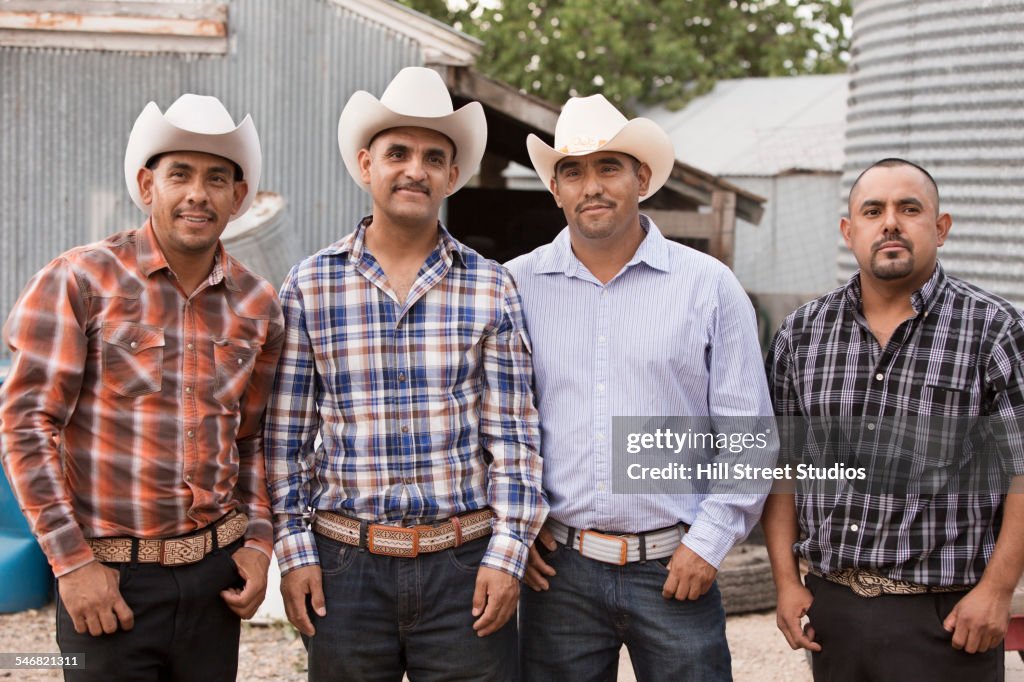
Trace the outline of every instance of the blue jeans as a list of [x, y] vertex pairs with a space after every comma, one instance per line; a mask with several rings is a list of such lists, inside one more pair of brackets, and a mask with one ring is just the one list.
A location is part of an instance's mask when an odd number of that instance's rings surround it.
[[309, 612], [317, 634], [306, 639], [310, 681], [317, 682], [332, 680], [351, 682], [388, 681], [400, 682], [405, 672], [411, 681], [517, 681], [517, 630], [514, 616], [501, 630], [481, 639], [472, 628], [472, 603], [477, 571], [490, 538], [474, 540], [461, 547], [411, 558], [382, 557], [317, 534], [316, 539], [321, 566], [327, 614], [323, 619]]
[[620, 647], [626, 644], [637, 679], [645, 682], [661, 680], [673, 682], [713, 682], [731, 680], [731, 660], [725, 634], [725, 616], [716, 582], [698, 601], [665, 600], [660, 593], [668, 575], [667, 558], [616, 566], [586, 558], [560, 544], [543, 558], [558, 572], [549, 579], [550, 590], [538, 593], [524, 585], [520, 606], [521, 664], [524, 679], [531, 682], [616, 680]]

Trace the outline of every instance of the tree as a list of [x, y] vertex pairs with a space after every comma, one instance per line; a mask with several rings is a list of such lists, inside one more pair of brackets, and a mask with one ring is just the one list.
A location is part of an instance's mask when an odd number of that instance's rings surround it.
[[481, 72], [553, 102], [600, 92], [628, 113], [638, 104], [664, 103], [673, 108], [708, 90], [717, 79], [845, 71], [849, 38], [850, 0], [799, 2], [795, 0], [484, 0], [462, 0], [462, 7], [454, 7], [454, 0], [400, 0], [405, 4], [483, 40], [486, 47], [475, 65]]

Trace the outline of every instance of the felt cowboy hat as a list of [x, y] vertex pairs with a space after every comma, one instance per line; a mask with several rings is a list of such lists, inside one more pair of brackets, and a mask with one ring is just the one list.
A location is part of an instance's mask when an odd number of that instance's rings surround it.
[[638, 118], [628, 120], [603, 96], [598, 94], [581, 98], [571, 97], [563, 108], [556, 123], [553, 147], [547, 145], [536, 135], [530, 134], [527, 139], [527, 147], [531, 161], [542, 182], [550, 190], [555, 167], [561, 159], [571, 156], [582, 156], [601, 151], [613, 151], [627, 154], [649, 165], [652, 173], [647, 193], [639, 197], [640, 202], [647, 199], [660, 189], [668, 179], [675, 161], [674, 145], [665, 131], [650, 119]]
[[360, 90], [351, 95], [341, 114], [338, 127], [338, 144], [344, 162], [350, 174], [359, 186], [368, 191], [369, 185], [362, 180], [358, 159], [359, 151], [367, 147], [375, 135], [387, 129], [399, 127], [420, 127], [438, 132], [449, 138], [455, 146], [455, 162], [458, 167], [458, 176], [453, 193], [462, 187], [477, 170], [485, 150], [487, 134], [486, 120], [481, 103], [472, 102], [455, 111], [448, 91], [439, 74], [431, 69], [420, 67], [406, 67], [396, 75], [379, 99], [368, 92]]
[[256, 196], [261, 172], [261, 148], [257, 132], [249, 115], [238, 126], [218, 98], [185, 93], [162, 113], [156, 103], [150, 101], [136, 120], [130, 135], [125, 155], [124, 171], [129, 193], [137, 206], [148, 215], [152, 209], [142, 201], [137, 179], [138, 172], [153, 156], [168, 152], [185, 151], [204, 152], [231, 160], [241, 168], [247, 187], [247, 193], [238, 211], [231, 218], [238, 218], [247, 211]]

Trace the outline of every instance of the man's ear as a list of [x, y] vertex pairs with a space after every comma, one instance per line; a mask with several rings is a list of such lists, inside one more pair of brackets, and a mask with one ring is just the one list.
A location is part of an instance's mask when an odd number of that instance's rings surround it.
[[146, 206], [151, 206], [153, 199], [152, 190], [155, 180], [153, 170], [142, 166], [137, 173], [137, 181], [141, 199]]
[[643, 196], [647, 194], [652, 174], [651, 168], [645, 163], [641, 163], [636, 172], [638, 178], [639, 188], [639, 195]]
[[952, 216], [948, 213], [942, 213], [938, 218], [936, 223], [937, 235], [937, 245], [942, 246], [947, 238], [952, 226]]
[[237, 213], [248, 193], [248, 186], [246, 181], [242, 180], [234, 183], [234, 206], [231, 214]]
[[553, 196], [558, 207], [561, 208], [563, 207], [558, 192], [558, 185], [556, 180], [554, 176], [549, 181], [550, 190]]
[[851, 241], [852, 224], [848, 217], [842, 217], [840, 221], [840, 231], [846, 245], [846, 246], [852, 250], [852, 239]]
[[449, 175], [446, 189], [445, 196], [451, 195], [455, 190], [456, 184], [459, 178], [459, 168], [457, 164], [451, 163], [449, 170]]
[[369, 184], [371, 179], [370, 174], [370, 168], [372, 159], [369, 149], [363, 148], [358, 152], [357, 161], [360, 171], [360, 177], [364, 184]]

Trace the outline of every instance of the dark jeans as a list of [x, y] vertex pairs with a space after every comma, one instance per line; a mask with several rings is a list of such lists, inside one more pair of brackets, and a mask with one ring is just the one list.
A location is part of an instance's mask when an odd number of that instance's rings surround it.
[[322, 573], [327, 615], [322, 618], [309, 611], [317, 634], [305, 639], [309, 656], [309, 680], [316, 682], [335, 680], [341, 682], [400, 681], [405, 671], [412, 682], [472, 680], [487, 681], [512, 681], [517, 679], [517, 633], [514, 615], [501, 630], [481, 639], [472, 629], [472, 602], [478, 566], [490, 539], [480, 538], [458, 548], [408, 558], [382, 557], [316, 534], [316, 539]]
[[813, 669], [815, 682], [909, 682], [919, 680], [931, 682], [1001, 682], [1004, 678], [1004, 651], [1002, 645], [983, 653], [970, 654], [954, 649], [951, 644], [952, 635], [944, 630], [942, 623], [965, 592], [913, 595], [883, 595], [871, 598], [860, 597], [844, 586], [838, 585], [809, 574], [805, 582], [815, 598], [807, 615], [823, 651], [813, 654]]
[[663, 680], [667, 682], [713, 682], [731, 680], [731, 660], [725, 634], [725, 616], [716, 582], [698, 601], [666, 600], [660, 593], [668, 575], [667, 558], [616, 566], [583, 557], [576, 551], [560, 545], [544, 558], [556, 571], [548, 591], [536, 592], [524, 585], [520, 605], [521, 663], [524, 679], [533, 682], [583, 682], [616, 680], [620, 647], [626, 644], [637, 679], [643, 682]]
[[240, 621], [219, 596], [221, 590], [239, 583], [240, 579], [230, 553], [242, 545], [240, 540], [229, 546], [216, 550], [197, 563], [185, 566], [168, 567], [147, 563], [106, 563], [120, 572], [120, 592], [134, 614], [134, 629], [96, 636], [76, 633], [71, 619], [58, 596], [56, 623], [58, 645], [63, 653], [85, 653], [85, 670], [64, 670], [67, 682], [152, 681], [166, 682], [225, 681], [236, 679]]

